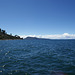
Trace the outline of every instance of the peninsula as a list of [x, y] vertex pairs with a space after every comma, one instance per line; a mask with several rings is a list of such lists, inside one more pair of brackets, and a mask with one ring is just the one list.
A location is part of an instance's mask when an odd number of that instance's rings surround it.
[[0, 40], [10, 40], [19, 39], [24, 39], [19, 37], [21, 36], [16, 35], [14, 36], [11, 34], [7, 34], [5, 30], [2, 30], [0, 27]]

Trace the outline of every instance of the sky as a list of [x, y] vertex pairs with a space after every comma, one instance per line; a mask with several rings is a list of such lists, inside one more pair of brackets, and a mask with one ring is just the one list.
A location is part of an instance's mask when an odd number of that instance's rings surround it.
[[17, 35], [16, 34], [21, 36], [22, 37], [32, 36], [32, 37], [36, 36], [34, 37], [50, 38], [59, 39], [68, 38], [75, 39], [75, 0], [0, 0], [0, 28], [6, 30], [6, 32], [10, 34], [11, 32], [13, 35]]

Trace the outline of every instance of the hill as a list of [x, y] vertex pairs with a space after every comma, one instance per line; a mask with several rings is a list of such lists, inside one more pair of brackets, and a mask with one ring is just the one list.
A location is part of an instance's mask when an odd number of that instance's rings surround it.
[[0, 40], [5, 40], [9, 39], [7, 40], [14, 39], [24, 39], [19, 37], [21, 36], [16, 35], [14, 36], [11, 34], [7, 34], [5, 30], [2, 30], [0, 27]]

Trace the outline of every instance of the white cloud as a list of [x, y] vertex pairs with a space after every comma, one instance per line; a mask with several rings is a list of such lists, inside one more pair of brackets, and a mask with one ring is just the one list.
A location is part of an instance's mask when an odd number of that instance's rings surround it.
[[61, 34], [51, 35], [24, 35], [19, 37], [25, 38], [29, 36], [32, 37], [42, 38], [51, 39], [75, 39], [75, 34], [63, 33], [65, 34]]

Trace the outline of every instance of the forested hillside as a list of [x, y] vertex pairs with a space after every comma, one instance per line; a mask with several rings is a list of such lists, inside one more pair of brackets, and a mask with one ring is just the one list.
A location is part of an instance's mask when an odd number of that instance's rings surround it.
[[21, 37], [17, 35], [13, 36], [12, 34], [7, 34], [5, 30], [2, 30], [0, 27], [0, 40], [4, 40], [9, 39], [7, 40], [12, 39], [21, 39], [23, 38], [19, 38]]

